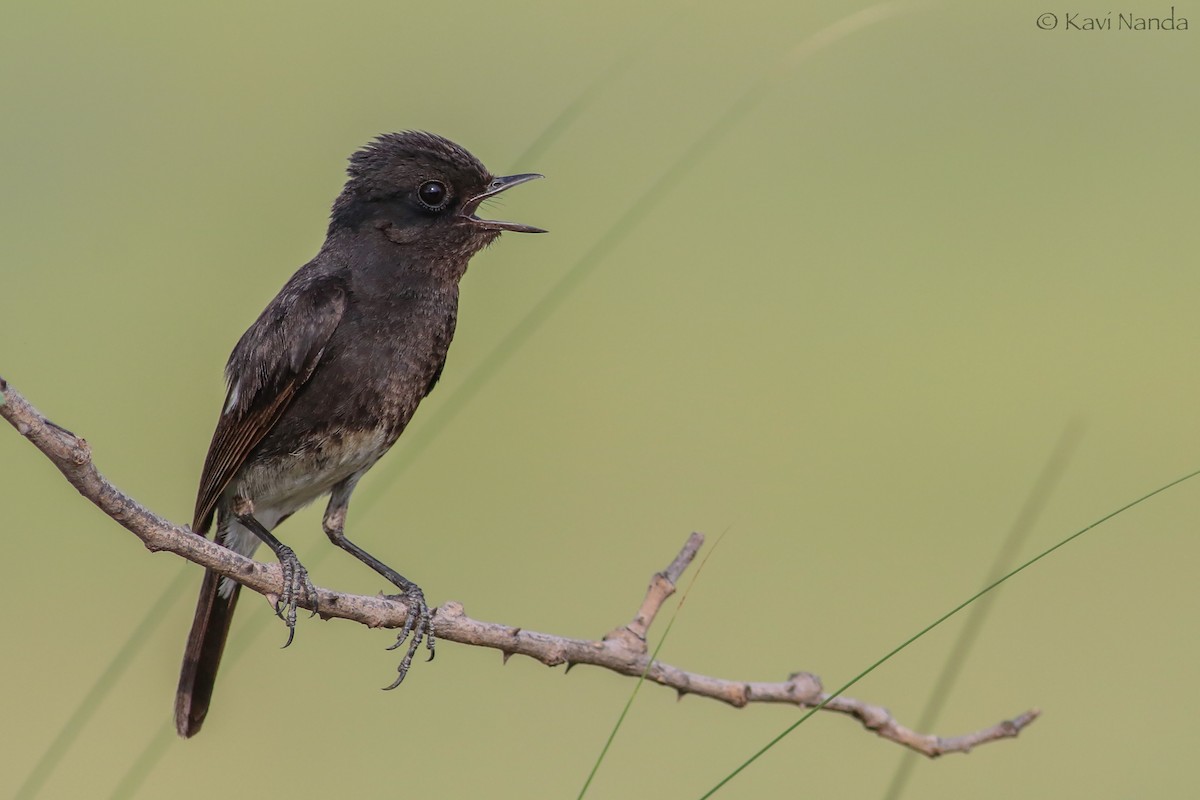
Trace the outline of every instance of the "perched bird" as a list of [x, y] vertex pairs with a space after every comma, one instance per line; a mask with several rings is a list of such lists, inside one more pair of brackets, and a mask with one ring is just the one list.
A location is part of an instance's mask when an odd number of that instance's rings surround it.
[[[333, 205], [326, 239], [318, 254], [295, 273], [236, 344], [226, 366], [227, 396], [203, 466], [191, 530], [205, 535], [216, 517], [216, 541], [243, 555], [251, 556], [262, 542], [271, 547], [282, 568], [284, 585], [275, 607], [293, 637], [298, 603], [315, 607], [316, 593], [296, 554], [272, 533], [281, 522], [322, 495], [331, 495], [322, 524], [329, 539], [397, 586], [408, 609], [407, 623], [393, 648], [411, 637], [392, 689], [404, 678], [422, 639], [433, 655], [432, 618], [420, 587], [346, 538], [344, 529], [349, 500], [358, 481], [393, 445], [441, 375], [456, 325], [459, 284], [471, 257], [506, 231], [541, 233], [541, 229], [517, 223], [479, 219], [479, 203], [514, 186], [542, 176], [529, 173], [496, 178], [469, 152], [447, 139], [421, 131], [385, 134], [350, 156], [347, 183]], [[240, 586], [210, 571], [205, 574], [184, 656], [175, 709], [177, 731], [183, 738], [197, 734], [205, 718]]]

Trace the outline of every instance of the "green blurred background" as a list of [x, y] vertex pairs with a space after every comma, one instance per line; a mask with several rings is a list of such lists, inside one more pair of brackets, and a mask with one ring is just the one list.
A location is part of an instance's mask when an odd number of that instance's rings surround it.
[[[780, 72], [790, 49], [862, 5], [840, 2], [676, 3], [36, 3], [8, 0], [0, 27], [1, 373], [52, 419], [87, 437], [106, 476], [155, 510], [184, 523], [223, 392], [221, 369], [232, 344], [292, 271], [317, 251], [348, 153], [379, 132], [422, 127], [461, 141], [496, 172], [540, 170], [549, 179], [511, 193], [497, 214], [550, 228], [547, 237], [507, 236], [472, 263], [447, 373], [400, 444], [363, 483], [350, 524], [360, 541], [423, 585], [432, 602], [461, 600], [470, 614], [546, 632], [595, 637], [632, 616], [651, 572], [666, 564], [691, 530], [727, 535], [704, 569], [661, 656], [672, 664], [732, 678], [769, 681], [809, 669], [833, 688], [975, 589], [1064, 428], [1075, 418], [1086, 426], [1072, 463], [1023, 550], [1026, 556], [1200, 463], [1197, 353], [1200, 5], [1176, 5], [1196, 31], [1039, 31], [1040, 13], [1106, 15], [1104, 4], [984, 3], [935, 5], [867, 28]], [[392, 694], [391, 633], [305, 619], [290, 650], [264, 602], [244, 597], [211, 717], [199, 738], [182, 743], [170, 731], [172, 697], [199, 570], [153, 554], [78, 497], [39, 454], [7, 428], [0, 433], [7, 617], [0, 677], [0, 796], [12, 796], [147, 613], [162, 618], [45, 781], [40, 797], [574, 797], [634, 682], [592, 669], [559, 670], [447, 643]], [[1174, 490], [1096, 530], [1006, 586], [935, 731], [957, 735], [1040, 705], [1046, 716], [1019, 739], [917, 766], [908, 797], [1178, 797], [1194, 786], [1200, 482]], [[647, 686], [589, 797], [697, 797], [797, 716], [789, 707], [737, 709]], [[820, 714], [731, 784], [721, 797], [879, 797], [903, 751], [839, 716]], [[960, 625], [951, 622], [852, 690], [914, 725]], [[281, 528], [323, 586], [373, 594], [379, 580], [325, 542], [316, 508]], [[731, 108], [732, 120], [649, 205], [633, 206]], [[413, 459], [404, 452], [467, 389], [474, 391], [458, 416]], [[528, 338], [498, 354], [495, 347], [569, 274]], [[532, 161], [520, 156], [581, 95], [586, 100]], [[1119, 10], [1163, 16], [1170, 4], [1134, 2]], [[570, 272], [599, 241], [608, 247], [584, 274]], [[632, 206], [637, 223], [612, 229]]]

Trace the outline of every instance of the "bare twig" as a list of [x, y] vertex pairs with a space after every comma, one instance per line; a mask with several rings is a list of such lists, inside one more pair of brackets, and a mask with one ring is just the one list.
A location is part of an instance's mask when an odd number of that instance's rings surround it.
[[[587, 664], [635, 677], [645, 674], [647, 680], [675, 689], [681, 695], [692, 694], [712, 698], [740, 708], [750, 703], [783, 703], [812, 708], [828, 698], [816, 676], [798, 671], [782, 682], [733, 681], [694, 673], [658, 661], [648, 664], [646, 636], [664, 602], [675, 592], [677, 582], [703, 545], [703, 535], [694, 532], [668, 568], [654, 574], [634, 620], [598, 640], [567, 638], [469, 618], [460, 603], [449, 601], [435, 610], [434, 629], [439, 639], [500, 650], [506, 659], [513, 654], [528, 656], [548, 666]], [[45, 418], [0, 377], [0, 415], [48, 458], [83, 496], [139, 538], [150, 551], [169, 551], [235, 580], [270, 599], [282, 589], [279, 566], [258, 563], [156, 515], [113, 486], [95, 469], [88, 442]], [[851, 716], [882, 737], [930, 757], [953, 752], [967, 752], [977, 745], [1015, 736], [1040, 715], [1035, 709], [974, 733], [947, 738], [917, 733], [899, 724], [886, 709], [847, 697], [834, 697], [824, 708]], [[369, 627], [402, 628], [408, 611], [400, 601], [317, 589], [321, 617], [353, 620]]]

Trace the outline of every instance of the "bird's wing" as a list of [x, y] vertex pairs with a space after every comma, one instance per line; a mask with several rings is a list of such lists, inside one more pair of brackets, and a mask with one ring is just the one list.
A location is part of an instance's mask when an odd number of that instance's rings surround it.
[[302, 269], [285, 286], [242, 337], [231, 354], [225, 371], [229, 387], [224, 408], [214, 433], [205, 461], [198, 491], [192, 528], [196, 533], [205, 533], [210, 525], [217, 501], [255, 447], [277, 423], [297, 392], [313, 373], [331, 336], [341, 320], [346, 306], [347, 294], [343, 281], [336, 275], [306, 274]]

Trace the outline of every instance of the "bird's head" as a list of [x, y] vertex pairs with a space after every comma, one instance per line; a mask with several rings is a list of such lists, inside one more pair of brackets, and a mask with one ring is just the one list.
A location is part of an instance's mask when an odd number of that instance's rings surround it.
[[541, 177], [538, 173], [495, 177], [466, 149], [442, 137], [423, 132], [404, 132], [383, 135], [351, 155], [348, 170], [349, 180], [332, 208], [330, 234], [340, 231], [375, 233], [394, 243], [467, 258], [496, 239], [502, 231], [541, 233], [542, 229], [520, 223], [481, 219], [477, 214], [480, 203], [516, 185]]

